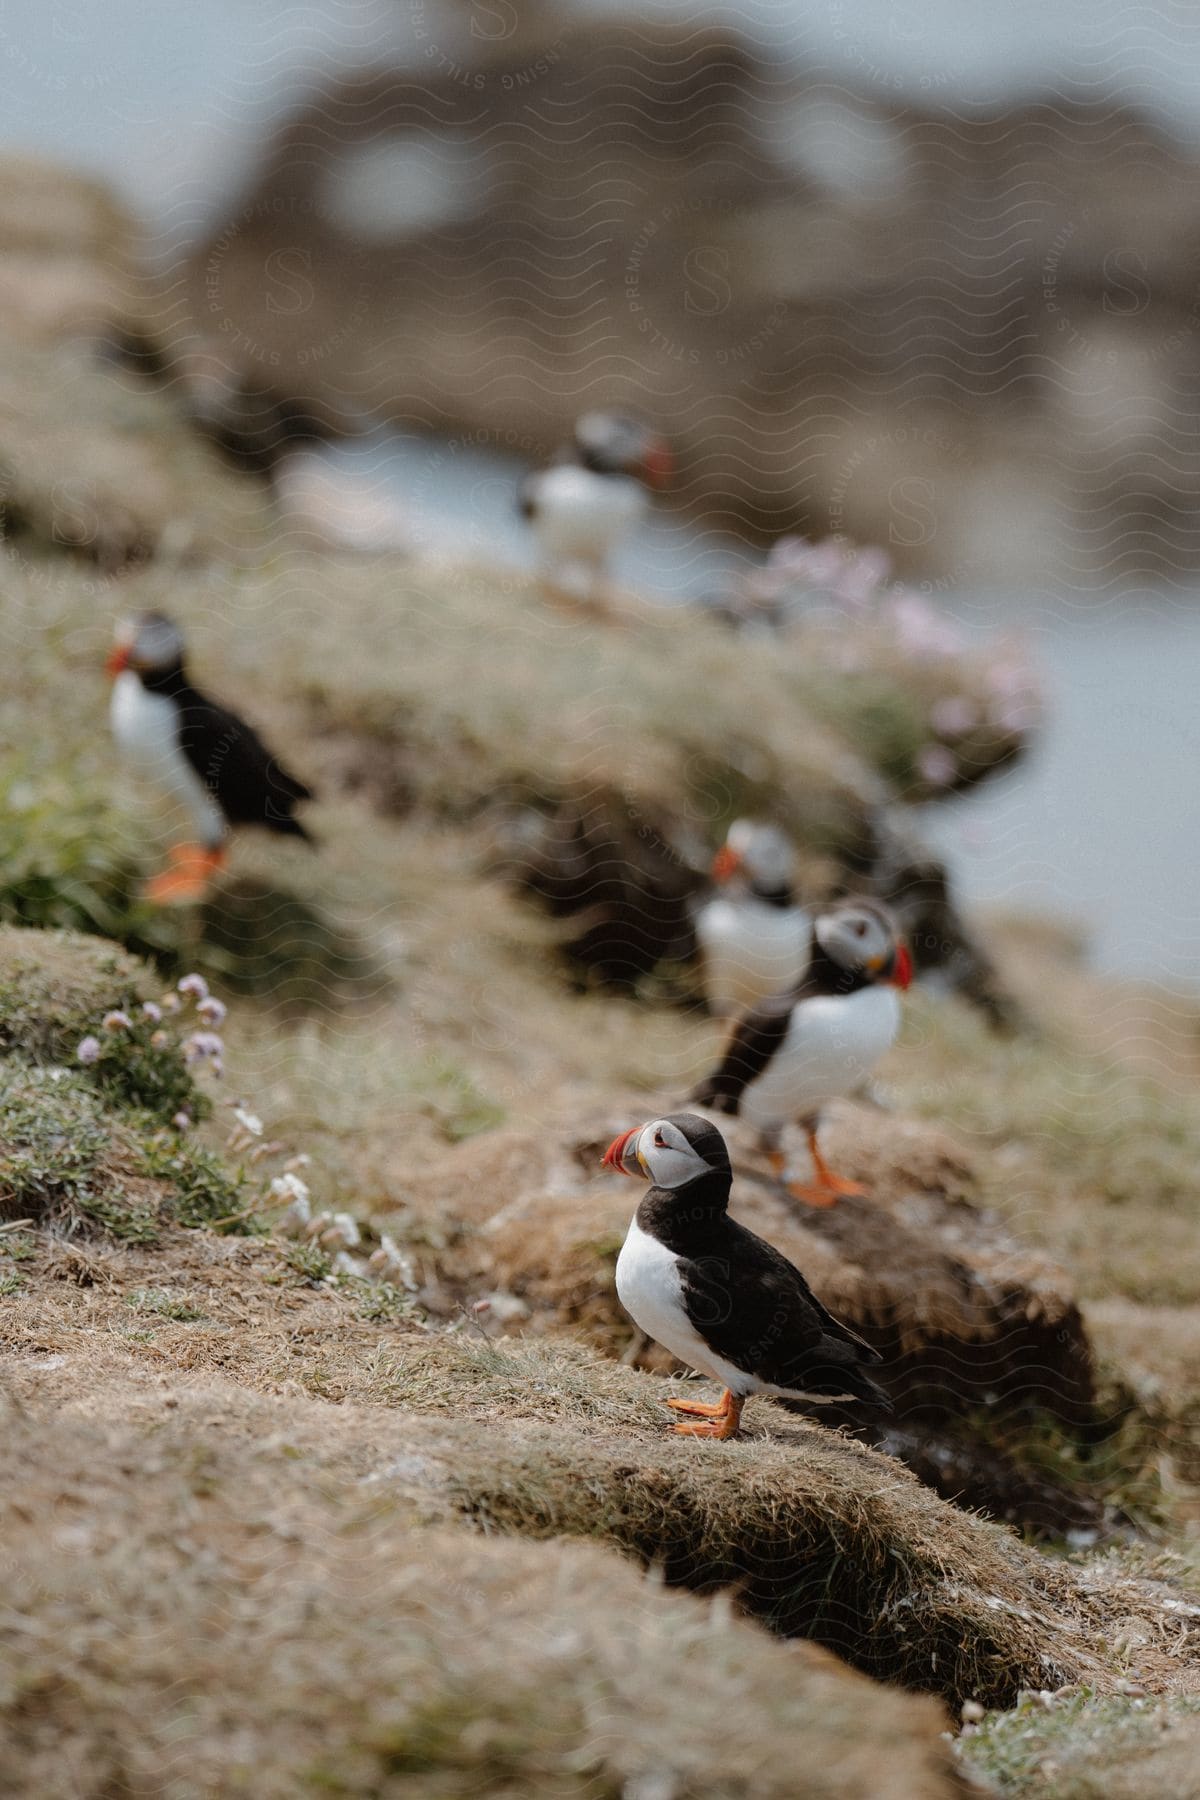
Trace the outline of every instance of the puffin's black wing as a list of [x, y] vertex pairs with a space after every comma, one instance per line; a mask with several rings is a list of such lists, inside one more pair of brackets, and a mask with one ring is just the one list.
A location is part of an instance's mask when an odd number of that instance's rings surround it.
[[190, 687], [177, 697], [180, 720], [180, 743], [185, 755], [216, 800], [229, 824], [256, 824], [278, 833], [296, 835], [312, 843], [313, 839], [302, 823], [293, 816], [296, 805], [313, 797], [311, 790], [282, 766], [247, 722]]
[[737, 1114], [745, 1087], [761, 1073], [786, 1037], [796, 993], [787, 993], [758, 1003], [741, 1014], [735, 1022], [720, 1065], [689, 1096], [695, 1102], [728, 1114]]
[[830, 1313], [814, 1295], [799, 1270], [769, 1244], [728, 1218], [708, 1255], [698, 1259], [680, 1258], [684, 1302], [691, 1322], [719, 1357], [767, 1384], [811, 1395], [852, 1396], [891, 1411], [890, 1399], [865, 1373], [863, 1366], [881, 1361], [880, 1354]]

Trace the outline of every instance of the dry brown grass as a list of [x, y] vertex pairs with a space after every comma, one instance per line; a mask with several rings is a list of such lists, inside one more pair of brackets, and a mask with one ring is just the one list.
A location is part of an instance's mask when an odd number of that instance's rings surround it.
[[[134, 1246], [78, 1247], [41, 1242], [22, 1266], [22, 1288], [1, 1301], [6, 1389], [20, 1416], [82, 1419], [105, 1429], [133, 1431], [140, 1445], [105, 1464], [108, 1489], [121, 1490], [123, 1472], [185, 1452], [203, 1470], [229, 1445], [269, 1460], [274, 1481], [295, 1461], [299, 1489], [318, 1478], [370, 1489], [412, 1521], [545, 1540], [589, 1538], [626, 1552], [678, 1583], [707, 1592], [727, 1588], [780, 1632], [813, 1638], [887, 1680], [1004, 1705], [1022, 1688], [1085, 1680], [1103, 1690], [1130, 1672], [1158, 1689], [1195, 1681], [1171, 1590], [1113, 1569], [1072, 1571], [936, 1498], [896, 1463], [823, 1427], [795, 1422], [765, 1402], [750, 1407], [745, 1440], [716, 1447], [673, 1438], [657, 1379], [566, 1345], [486, 1342], [472, 1335], [368, 1322], [353, 1289], [305, 1286], [275, 1246], [188, 1235], [154, 1252]], [[1118, 1618], [1134, 1621], [1115, 1660], [1111, 1648]], [[92, 1509], [102, 1530], [108, 1504]]]
[[813, 1648], [776, 1644], [720, 1606], [669, 1593], [602, 1549], [576, 1544], [528, 1544], [418, 1528], [385, 1485], [330, 1480], [283, 1427], [256, 1439], [237, 1429], [217, 1394], [172, 1411], [135, 1399], [116, 1420], [61, 1411], [49, 1419], [8, 1406], [3, 1491], [7, 1575], [0, 1605], [0, 1783], [10, 1796], [152, 1794], [178, 1799], [245, 1792], [273, 1800], [310, 1792], [371, 1796], [540, 1796], [553, 1800], [648, 1792], [753, 1800], [793, 1794], [798, 1756], [813, 1766], [806, 1790], [822, 1800], [931, 1800], [959, 1792], [933, 1703], [873, 1688]]

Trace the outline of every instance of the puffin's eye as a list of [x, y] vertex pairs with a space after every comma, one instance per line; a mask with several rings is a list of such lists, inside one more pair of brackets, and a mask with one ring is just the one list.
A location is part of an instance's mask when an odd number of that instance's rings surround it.
[[854, 926], [854, 933], [860, 938], [866, 935], [867, 930], [867, 926], [865, 922], [860, 920]]

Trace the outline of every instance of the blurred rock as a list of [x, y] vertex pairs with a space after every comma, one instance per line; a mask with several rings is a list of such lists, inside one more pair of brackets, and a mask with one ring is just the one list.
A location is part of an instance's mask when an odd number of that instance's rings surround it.
[[1077, 581], [1194, 563], [1200, 550], [1200, 517], [1183, 469], [1196, 430], [1173, 404], [1200, 372], [1199, 168], [1138, 113], [1054, 97], [997, 111], [924, 109], [769, 69], [734, 32], [637, 18], [571, 22], [564, 10], [543, 6], [510, 35], [473, 34], [462, 9], [429, 3], [415, 68], [345, 73], [278, 125], [245, 192], [196, 249], [162, 322], [174, 353], [203, 338], [226, 360], [233, 380], [266, 382], [280, 401], [315, 417], [369, 414], [429, 429], [527, 433], [549, 455], [585, 402], [638, 407], [666, 427], [684, 452], [678, 504], [769, 535], [798, 527], [886, 545], [902, 571], [947, 586], [1056, 566]]
[[252, 541], [262, 524], [260, 497], [245, 489], [184, 427], [170, 396], [144, 378], [168, 374], [150, 319], [137, 227], [101, 187], [48, 163], [6, 157], [0, 182], [0, 531], [18, 555], [69, 552], [109, 575], [158, 555], [177, 561], [215, 552], [233, 555]]

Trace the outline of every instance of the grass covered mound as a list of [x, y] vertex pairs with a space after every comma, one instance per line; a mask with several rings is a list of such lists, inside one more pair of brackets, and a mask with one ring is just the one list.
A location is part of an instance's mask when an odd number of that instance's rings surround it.
[[962, 1767], [1008, 1800], [1137, 1800], [1194, 1800], [1200, 1793], [1200, 1698], [1100, 1697], [1086, 1690], [1065, 1695], [1040, 1694], [1027, 1696], [1015, 1710], [992, 1717], [965, 1733], [959, 1743]]
[[102, 576], [91, 581], [93, 596], [105, 576], [153, 556], [176, 562], [198, 555], [242, 556], [261, 543], [265, 517], [261, 496], [231, 475], [184, 424], [175, 397], [115, 365], [114, 347], [144, 357], [149, 349], [148, 298], [136, 225], [102, 187], [37, 159], [5, 157], [0, 185], [0, 233], [6, 254], [0, 288], [0, 528], [44, 591], [54, 585], [53, 573], [40, 558], [68, 553]]
[[[295, 1501], [314, 1479], [368, 1493], [409, 1523], [550, 1542], [577, 1537], [623, 1552], [679, 1585], [710, 1593], [727, 1590], [780, 1634], [810, 1637], [883, 1680], [995, 1705], [1012, 1704], [1021, 1689], [1085, 1681], [1104, 1692], [1129, 1675], [1157, 1688], [1194, 1678], [1173, 1587], [1123, 1575], [1110, 1564], [1074, 1570], [940, 1500], [893, 1461], [821, 1426], [797, 1422], [765, 1401], [750, 1403], [745, 1440], [713, 1447], [673, 1437], [660, 1380], [565, 1344], [499, 1343], [369, 1316], [360, 1287], [311, 1282], [289, 1262], [287, 1247], [198, 1233], [165, 1237], [157, 1250], [111, 1242], [95, 1248], [32, 1241], [25, 1247], [21, 1289], [4, 1297], [5, 1388], [31, 1417], [82, 1415], [146, 1435], [158, 1464], [177, 1443], [211, 1489], [210, 1468], [231, 1446], [263, 1449], [281, 1505]], [[124, 1454], [105, 1477], [120, 1509], [123, 1467], [143, 1471], [145, 1455]]]
[[488, 1540], [459, 1531], [419, 1529], [383, 1485], [330, 1480], [284, 1428], [252, 1437], [222, 1395], [208, 1392], [173, 1415], [146, 1395], [140, 1410], [155, 1427], [151, 1454], [144, 1433], [81, 1407], [38, 1419], [0, 1400], [6, 1443], [0, 1502], [9, 1566], [0, 1608], [0, 1786], [11, 1796], [70, 1792], [83, 1800], [129, 1792], [184, 1797], [247, 1791], [268, 1800], [309, 1794], [570, 1800], [636, 1794], [776, 1800], [795, 1794], [798, 1765], [815, 1800], [947, 1800], [965, 1790], [952, 1768], [938, 1707], [925, 1700], [875, 1688], [813, 1648], [779, 1644], [729, 1611], [665, 1589], [597, 1546]]
[[101, 939], [63, 931], [31, 931], [0, 925], [0, 1052], [17, 1051], [36, 1061], [73, 1064], [78, 1043], [109, 1009], [149, 997], [151, 977], [145, 967], [119, 947]]
[[[1091, 1348], [1070, 1279], [1048, 1255], [1024, 1247], [994, 1211], [976, 1204], [979, 1177], [972, 1159], [950, 1135], [858, 1105], [831, 1107], [826, 1146], [835, 1166], [865, 1183], [868, 1191], [827, 1211], [807, 1208], [782, 1191], [748, 1131], [737, 1121], [721, 1120], [736, 1168], [731, 1211], [800, 1266], [823, 1301], [877, 1345], [884, 1359], [878, 1375], [894, 1400], [898, 1428], [878, 1437], [944, 1494], [1050, 1536], [1102, 1526], [1114, 1471], [1089, 1455], [1094, 1439], [1108, 1437], [1112, 1422], [1098, 1410]], [[581, 1336], [598, 1348], [660, 1370], [675, 1366], [664, 1350], [642, 1341], [615, 1297], [614, 1264], [640, 1189], [599, 1169], [603, 1148], [623, 1126], [646, 1115], [645, 1103], [632, 1098], [627, 1107], [575, 1118], [564, 1130], [509, 1128], [424, 1157], [406, 1171], [404, 1205], [380, 1215], [381, 1226], [411, 1245], [441, 1312], [495, 1290], [519, 1304], [525, 1333]], [[859, 1425], [857, 1410], [842, 1422]]]
[[193, 1017], [181, 1028], [152, 1001], [153, 1017], [143, 1008], [150, 986], [149, 971], [111, 944], [70, 933], [0, 930], [0, 1221], [50, 1225], [66, 1236], [91, 1229], [136, 1242], [153, 1242], [164, 1224], [244, 1229], [251, 1212], [240, 1172], [191, 1138], [190, 1127], [212, 1104], [193, 1079], [184, 1055], [185, 1034], [203, 1021]]

